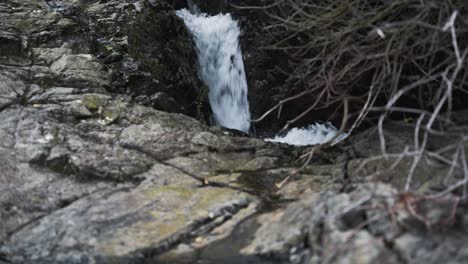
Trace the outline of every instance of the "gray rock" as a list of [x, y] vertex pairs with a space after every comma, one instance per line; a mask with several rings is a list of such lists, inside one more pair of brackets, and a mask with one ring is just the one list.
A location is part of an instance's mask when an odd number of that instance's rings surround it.
[[4, 109], [18, 101], [25, 91], [25, 84], [20, 81], [14, 80], [11, 75], [3, 73], [0, 73], [0, 110]]
[[172, 98], [165, 93], [161, 92], [159, 92], [150, 97], [150, 100], [155, 109], [161, 110], [166, 112], [179, 113], [183, 112], [183, 108]]

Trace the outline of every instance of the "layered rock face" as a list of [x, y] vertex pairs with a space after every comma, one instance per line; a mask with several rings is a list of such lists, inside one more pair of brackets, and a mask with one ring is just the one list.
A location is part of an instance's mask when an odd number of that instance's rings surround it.
[[[259, 139], [240, 137], [222, 129], [206, 126], [206, 95], [196, 75], [194, 49], [183, 24], [175, 15], [171, 1], [6, 0], [0, 3], [0, 263], [374, 263], [379, 260], [388, 263], [439, 263], [448, 259], [453, 263], [465, 263], [468, 257], [466, 204], [457, 202], [451, 195], [435, 198], [398, 193], [412, 160], [395, 157], [382, 160], [368, 158], [380, 154], [377, 132], [371, 130], [352, 137], [342, 145], [316, 152], [309, 165], [298, 171], [298, 159], [305, 149], [267, 143]], [[420, 193], [442, 185], [449, 166], [428, 161], [414, 175], [416, 190]], [[388, 138], [389, 151], [399, 151], [412, 144], [413, 131], [395, 123], [388, 131], [399, 131]], [[289, 176], [289, 181], [279, 188], [281, 182]], [[393, 167], [392, 175], [384, 169]]]

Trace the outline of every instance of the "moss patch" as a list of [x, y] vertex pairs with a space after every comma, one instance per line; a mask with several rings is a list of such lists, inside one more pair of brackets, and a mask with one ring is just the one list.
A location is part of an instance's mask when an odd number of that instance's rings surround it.
[[101, 107], [105, 107], [107, 104], [110, 98], [107, 96], [102, 95], [98, 94], [88, 94], [83, 96], [82, 101], [83, 103], [86, 107], [88, 109], [92, 112], [96, 112]]
[[[128, 31], [129, 55], [141, 64], [143, 70], [151, 73], [153, 77], [158, 81], [157, 87], [136, 87], [132, 93], [149, 95], [158, 92], [164, 92], [173, 98], [186, 109], [188, 113], [194, 116], [197, 115], [197, 102], [201, 99], [198, 95], [199, 86], [201, 86], [197, 76], [197, 67], [196, 54], [193, 41], [182, 20], [176, 16], [175, 12], [170, 5], [159, 2], [154, 6], [147, 4], [143, 12], [138, 15]], [[203, 96], [204, 101], [207, 98]]]

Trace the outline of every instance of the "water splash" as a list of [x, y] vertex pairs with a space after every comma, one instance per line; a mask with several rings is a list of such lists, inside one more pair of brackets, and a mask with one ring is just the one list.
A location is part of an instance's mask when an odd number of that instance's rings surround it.
[[239, 44], [239, 40], [240, 30], [237, 21], [233, 20], [230, 14], [220, 14], [213, 16], [197, 12], [191, 13], [188, 9], [177, 10], [177, 15], [182, 18], [193, 37], [196, 45], [199, 67], [199, 74], [201, 78], [209, 87], [209, 99], [216, 123], [225, 127], [239, 130], [248, 133], [250, 126], [250, 114], [247, 96], [247, 85], [242, 57], [242, 53]]
[[[322, 144], [327, 142], [331, 140], [337, 133], [339, 130], [330, 123], [316, 123], [312, 124], [305, 128], [292, 128], [286, 135], [282, 136], [277, 136], [274, 138], [264, 139], [267, 141], [273, 142], [284, 143], [291, 145], [300, 146], [313, 145]], [[347, 137], [348, 135], [347, 133], [343, 133], [334, 140], [332, 144], [333, 145], [339, 142]]]
[[187, 0], [188, 9], [189, 9], [191, 13], [193, 13], [197, 14], [201, 13], [201, 12], [198, 7], [193, 1], [194, 0]]

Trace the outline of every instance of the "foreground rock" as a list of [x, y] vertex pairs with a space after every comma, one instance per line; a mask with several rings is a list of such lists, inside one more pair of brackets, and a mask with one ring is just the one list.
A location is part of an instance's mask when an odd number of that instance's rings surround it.
[[[455, 263], [466, 263], [467, 220], [466, 203], [451, 195], [427, 197], [421, 194], [452, 183], [461, 176], [458, 170], [452, 179], [445, 179], [449, 166], [428, 160], [414, 175], [415, 194], [399, 193], [412, 159], [368, 159], [380, 154], [377, 132], [370, 130], [356, 136], [342, 146], [316, 152], [310, 164], [297, 173], [297, 159], [305, 150], [267, 143], [261, 140], [236, 136], [232, 133], [203, 124], [203, 110], [191, 114], [200, 120], [176, 113], [187, 111], [185, 98], [176, 98], [172, 89], [178, 80], [162, 76], [174, 65], [145, 71], [145, 63], [127, 53], [128, 22], [140, 15], [151, 16], [147, 8], [158, 8], [154, 1], [40, 1], [6, 0], [0, 4], [0, 263], [374, 263], [382, 260], [386, 263], [439, 263], [448, 259]], [[388, 128], [398, 132], [388, 136], [389, 152], [397, 152], [412, 144], [413, 132], [400, 124]], [[170, 6], [164, 3], [164, 16], [172, 16]], [[289, 176], [289, 181], [280, 189], [278, 184]], [[151, 107], [161, 108], [172, 113], [158, 111]], [[169, 48], [161, 41], [159, 49]], [[163, 57], [166, 62], [174, 56]], [[390, 166], [393, 174], [388, 176]]]

